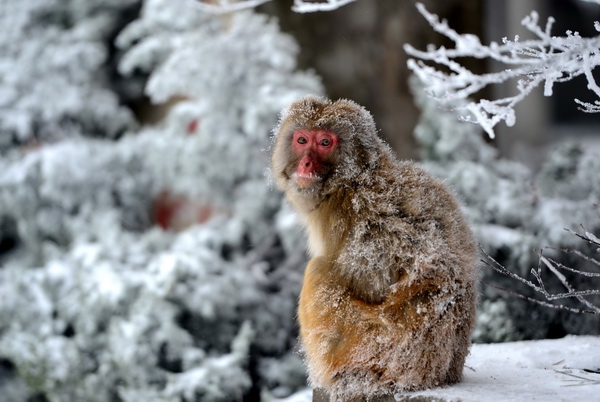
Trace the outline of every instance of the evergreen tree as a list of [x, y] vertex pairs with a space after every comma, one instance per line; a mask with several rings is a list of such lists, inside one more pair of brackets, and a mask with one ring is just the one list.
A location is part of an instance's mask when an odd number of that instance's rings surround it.
[[[275, 125], [279, 111], [299, 96], [323, 91], [315, 75], [295, 71], [296, 43], [280, 32], [275, 21], [249, 11], [222, 18], [201, 13], [192, 2], [144, 1], [138, 18], [115, 35], [87, 35], [81, 51], [104, 49], [90, 69], [73, 62], [72, 72], [56, 69], [27, 84], [50, 92], [61, 112], [72, 104], [79, 108], [34, 120], [48, 109], [49, 96], [31, 97], [26, 109], [21, 84], [28, 79], [15, 72], [15, 103], [5, 105], [5, 112], [22, 111], [32, 117], [23, 125], [3, 128], [4, 156], [0, 163], [0, 293], [5, 301], [0, 306], [0, 392], [6, 400], [22, 400], [32, 397], [57, 401], [168, 400], [230, 401], [267, 395], [286, 396], [305, 384], [304, 370], [294, 349], [296, 341], [295, 310], [305, 256], [290, 212], [265, 178], [271, 129]], [[2, 27], [9, 18], [27, 21], [22, 28], [41, 29], [37, 15], [66, 15], [77, 26], [117, 27], [127, 2], [104, 2], [83, 7], [79, 2], [23, 2], [12, 1], [3, 6]], [[110, 83], [118, 82], [105, 60], [116, 58], [121, 54], [118, 80], [135, 88], [135, 82], [146, 76], [145, 93], [156, 103], [171, 101], [166, 118], [159, 124], [135, 129], [132, 113], [118, 103], [119, 95]], [[51, 58], [77, 57], [78, 48], [57, 39]], [[23, 46], [24, 53], [33, 52], [42, 44], [20, 37], [3, 40], [3, 46]], [[69, 135], [48, 137], [35, 130], [55, 125], [69, 128]], [[39, 146], [22, 150], [34, 137]], [[72, 35], [73, 26], [56, 36]], [[49, 34], [38, 40], [46, 43], [53, 38]]]

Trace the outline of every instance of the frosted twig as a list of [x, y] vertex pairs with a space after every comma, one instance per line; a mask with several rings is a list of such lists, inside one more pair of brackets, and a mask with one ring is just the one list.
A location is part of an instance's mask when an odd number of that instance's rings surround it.
[[573, 100], [582, 107], [577, 108], [583, 112], [590, 113], [600, 113], [600, 101], [596, 101], [595, 100], [593, 104], [586, 102], [584, 102], [576, 98]]
[[[547, 258], [548, 262], [557, 268], [569, 271], [583, 276], [590, 277], [600, 277], [600, 273], [598, 273], [583, 271], [566, 266], [550, 258]], [[584, 259], [593, 263], [598, 261], [585, 255], [578, 250], [562, 249], [563, 252], [568, 253], [573, 253], [578, 256]]]
[[578, 237], [581, 239], [586, 241], [592, 244], [600, 247], [600, 239], [596, 236], [590, 232], [581, 224], [580, 227], [584, 230], [584, 234], [580, 234], [574, 231], [567, 228], [565, 228], [565, 230]]
[[[566, 382], [571, 382], [571, 384], [565, 385], [563, 386], [568, 387], [577, 386], [590, 385], [600, 385], [600, 380], [596, 378], [592, 378], [584, 377], [580, 375], [574, 375], [571, 371], [567, 370], [554, 370], [555, 372], [574, 378], [570, 380], [563, 380]], [[583, 371], [590, 372], [584, 369]]]
[[[536, 278], [537, 284], [512, 272], [494, 259], [480, 246], [480, 248], [486, 259], [481, 261], [486, 265], [505, 276], [522, 283], [536, 292], [542, 295], [548, 302], [546, 302], [523, 295], [514, 291], [505, 289], [496, 285], [488, 284], [493, 287], [504, 291], [516, 296], [542, 305], [547, 307], [581, 313], [585, 313], [600, 314], [600, 307], [585, 299], [588, 296], [596, 296], [600, 295], [600, 289], [582, 290], [578, 290], [573, 287], [566, 277], [560, 270], [565, 270], [581, 276], [593, 278], [600, 277], [600, 273], [587, 272], [572, 268], [564, 265], [544, 256], [542, 251], [540, 252], [537, 269], [531, 269], [531, 274]], [[546, 267], [560, 282], [564, 286], [567, 291], [560, 293], [550, 293], [546, 288], [542, 275], [542, 266]], [[580, 234], [571, 230], [567, 230], [581, 239], [591, 243], [591, 244], [600, 246], [600, 241], [597, 236], [588, 231], [581, 225], [584, 230], [584, 234]], [[573, 308], [562, 305], [554, 304], [549, 302], [568, 298], [574, 298], [589, 310]], [[579, 252], [575, 252], [575, 255], [583, 256], [583, 259], [598, 266], [598, 261]], [[568, 249], [562, 251], [569, 253], [575, 251]]]
[[538, 262], [537, 270], [531, 269], [531, 273], [533, 274], [537, 281], [540, 287], [544, 292], [546, 291], [545, 288], [542, 278], [541, 269], [541, 258]]
[[[587, 307], [593, 310], [597, 310], [600, 314], [600, 308], [595, 306], [584, 298], [582, 294], [574, 289], [566, 278], [548, 259], [543, 256], [540, 256], [540, 261], [542, 261], [546, 266], [559, 280], [567, 290], [569, 294], [573, 295], [579, 302], [583, 304]], [[595, 290], [593, 294], [600, 294], [600, 290]]]
[[[587, 80], [588, 88], [596, 97], [600, 98], [600, 87], [594, 79], [592, 72], [600, 63], [600, 36], [582, 38], [578, 33], [568, 32], [562, 37], [552, 36], [551, 31], [554, 19], [549, 17], [543, 29], [540, 25], [539, 16], [535, 11], [522, 20], [522, 24], [535, 38], [521, 41], [518, 36], [511, 40], [504, 38], [501, 44], [492, 41], [489, 45], [483, 45], [477, 36], [470, 34], [460, 34], [449, 27], [447, 21], [440, 20], [438, 16], [427, 11], [423, 4], [417, 2], [417, 8], [435, 31], [445, 36], [454, 42], [454, 49], [429, 47], [425, 52], [408, 45], [404, 46], [405, 51], [415, 59], [408, 59], [408, 67], [425, 83], [427, 92], [441, 102], [450, 102], [457, 99], [466, 99], [489, 85], [514, 82], [516, 93], [510, 97], [494, 100], [483, 99], [478, 102], [470, 102], [465, 105], [455, 107], [463, 120], [480, 124], [490, 137], [494, 138], [494, 127], [503, 120], [509, 127], [515, 123], [515, 105], [529, 95], [533, 89], [543, 84], [544, 96], [551, 96], [553, 85], [583, 75]], [[503, 71], [481, 74], [473, 73], [457, 61], [465, 57], [494, 60], [506, 66]], [[600, 101], [587, 102], [576, 99], [575, 102], [580, 105], [580, 110], [587, 112], [600, 112]], [[600, 32], [600, 23], [596, 23], [595, 27]]]
[[[574, 313], [583, 314], [596, 314], [593, 310], [584, 310], [566, 306], [554, 304], [533, 298], [511, 290], [486, 281], [481, 281], [486, 285], [494, 288], [511, 295], [522, 299], [542, 306]], [[483, 261], [486, 265], [490, 266], [488, 262]]]
[[[573, 290], [567, 292], [550, 294], [544, 287], [541, 277], [533, 268], [530, 272], [535, 276], [537, 280], [541, 282], [540, 286], [512, 272], [498, 262], [482, 249], [482, 251], [488, 260], [492, 261], [492, 264], [482, 259], [483, 263], [500, 273], [506, 276], [523, 283], [527, 286], [544, 296], [548, 300], [556, 300], [584, 296], [600, 295], [600, 290], [587, 290], [577, 291]], [[599, 315], [600, 313], [600, 307], [596, 307], [598, 310]]]

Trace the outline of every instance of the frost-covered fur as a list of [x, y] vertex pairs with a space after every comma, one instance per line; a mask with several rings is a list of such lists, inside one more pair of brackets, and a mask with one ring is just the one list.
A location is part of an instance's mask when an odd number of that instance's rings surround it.
[[[350, 101], [342, 100], [335, 102], [312, 96], [297, 101], [285, 111], [276, 130], [272, 166], [276, 181], [306, 223], [312, 257], [306, 269], [299, 310], [302, 340], [312, 385], [326, 389], [333, 400], [347, 400], [359, 396], [370, 397], [449, 384], [460, 381], [475, 317], [477, 273], [477, 253], [474, 239], [454, 196], [443, 183], [412, 163], [397, 161], [387, 145], [378, 137], [372, 117], [364, 108]], [[298, 188], [290, 178], [291, 138], [295, 130], [314, 128], [334, 131], [340, 138], [336, 169], [315, 189], [307, 191]]]

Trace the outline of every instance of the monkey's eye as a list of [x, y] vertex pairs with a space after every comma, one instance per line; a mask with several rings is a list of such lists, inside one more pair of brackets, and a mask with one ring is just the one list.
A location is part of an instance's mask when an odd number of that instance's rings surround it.
[[320, 141], [320, 145], [325, 146], [329, 146], [331, 143], [332, 142], [328, 139], [323, 139]]
[[297, 143], [302, 144], [306, 144], [307, 142], [306, 138], [302, 137], [300, 137], [297, 139]]

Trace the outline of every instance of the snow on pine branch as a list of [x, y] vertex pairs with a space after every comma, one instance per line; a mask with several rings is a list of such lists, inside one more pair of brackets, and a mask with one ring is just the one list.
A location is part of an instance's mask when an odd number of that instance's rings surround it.
[[[588, 89], [600, 99], [600, 87], [596, 82], [592, 74], [593, 69], [600, 64], [600, 35], [585, 39], [576, 32], [567, 31], [565, 36], [559, 37], [550, 35], [554, 19], [550, 17], [543, 28], [540, 26], [539, 15], [534, 11], [522, 20], [522, 25], [534, 35], [534, 39], [522, 40], [516, 35], [513, 41], [503, 37], [502, 44], [493, 41], [488, 45], [483, 45], [477, 36], [470, 34], [460, 34], [448, 26], [447, 20], [440, 20], [438, 16], [427, 11], [423, 4], [417, 3], [418, 9], [435, 31], [445, 36], [454, 42], [454, 49], [429, 47], [426, 51], [418, 50], [408, 44], [404, 46], [405, 51], [414, 58], [408, 60], [408, 66], [426, 85], [428, 93], [442, 102], [451, 102], [458, 99], [466, 99], [486, 87], [496, 84], [515, 82], [516, 95], [494, 100], [483, 99], [478, 102], [471, 102], [456, 108], [463, 120], [480, 124], [492, 139], [494, 136], [494, 127], [503, 120], [510, 127], [515, 121], [514, 107], [537, 87], [543, 85], [545, 96], [551, 96], [554, 84], [570, 80], [581, 75], [585, 75]], [[480, 74], [474, 73], [459, 63], [460, 58], [490, 59], [499, 62], [506, 67], [503, 71]], [[596, 99], [592, 103], [575, 99], [583, 112], [600, 112], [600, 100]], [[595, 28], [600, 33], [600, 22], [595, 22]], [[599, 0], [592, 1], [600, 4]]]
[[[199, 0], [199, 7], [206, 11], [217, 13], [227, 13], [256, 7], [272, 0]], [[294, 0], [292, 10], [299, 13], [304, 13], [322, 11], [331, 11], [350, 3], [351, 3], [357, 0], [330, 0], [320, 1], [316, 0], [310, 1]]]

